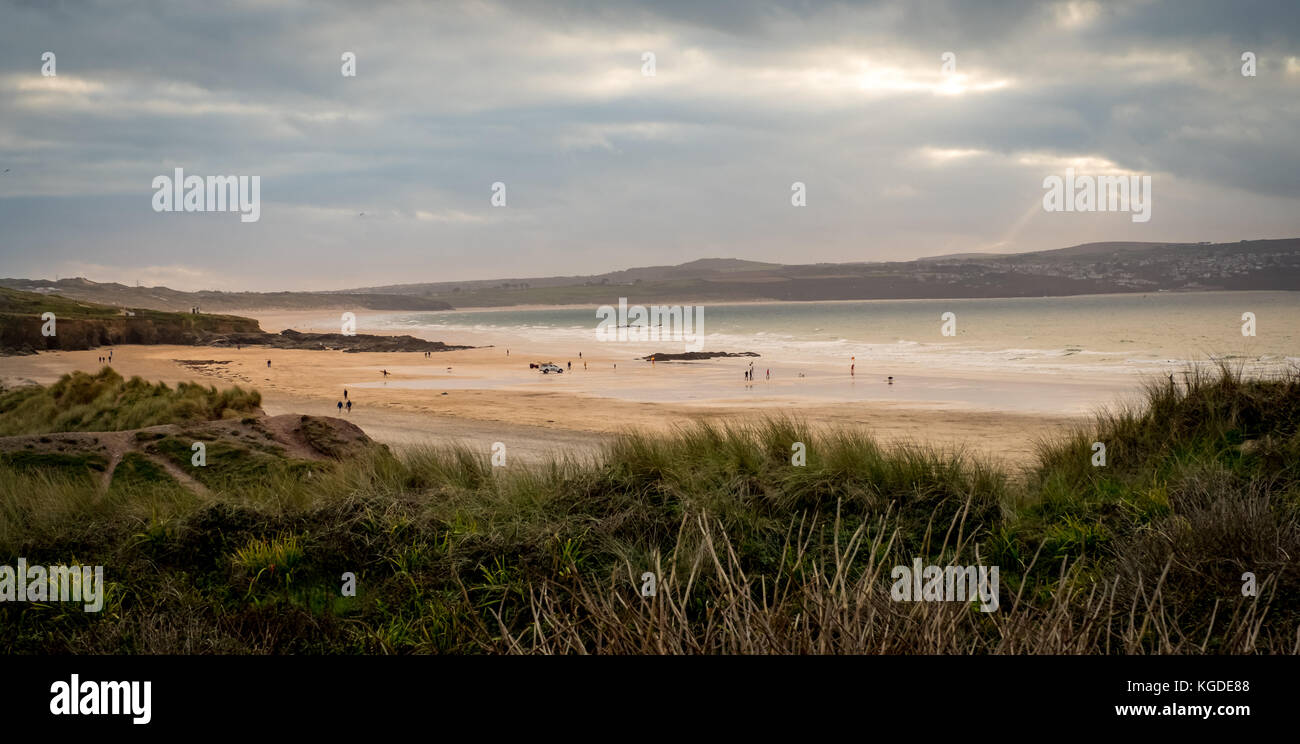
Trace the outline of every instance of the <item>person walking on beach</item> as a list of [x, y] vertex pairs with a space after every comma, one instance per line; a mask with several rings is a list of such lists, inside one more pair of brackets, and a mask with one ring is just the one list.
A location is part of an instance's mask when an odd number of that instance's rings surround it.
[[271, 360], [268, 359], [267, 362], [267, 368], [270, 368], [271, 366]]
[[851, 365], [851, 377], [855, 376], [855, 363]]
[[383, 369], [382, 371], [382, 375], [386, 378], [389, 374], [386, 369]]
[[587, 364], [584, 360], [583, 364], [583, 368], [585, 372], [587, 369]]
[[349, 399], [346, 403], [346, 408], [348, 413], [350, 414], [350, 411], [352, 407], [352, 403]]
[[770, 381], [770, 368], [766, 370], [766, 378], [769, 382]]
[[348, 392], [346, 388], [343, 391], [344, 395], [344, 399], [347, 400], [348, 398]]
[[341, 414], [343, 407], [343, 402], [338, 400], [337, 405], [338, 410]]
[[568, 371], [571, 371], [572, 369], [572, 364], [571, 359], [569, 362], [568, 360], [567, 367]]

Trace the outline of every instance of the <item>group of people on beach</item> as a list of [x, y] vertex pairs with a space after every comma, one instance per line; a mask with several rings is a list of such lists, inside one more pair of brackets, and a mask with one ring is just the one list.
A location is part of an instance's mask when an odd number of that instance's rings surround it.
[[[747, 386], [752, 385], [755, 378], [755, 374], [754, 363], [751, 361], [748, 368], [744, 372], [744, 379]], [[852, 358], [850, 368], [850, 377], [856, 377], [856, 365], [855, 358]], [[770, 382], [771, 376], [771, 371], [769, 367], [765, 372], [765, 379]], [[894, 380], [894, 376], [888, 376], [886, 379], [888, 385], [893, 385]], [[807, 376], [801, 372], [797, 374], [801, 378]]]
[[107, 356], [100, 356], [98, 359], [99, 363], [103, 364], [106, 363], [111, 364], [113, 352], [110, 350]]

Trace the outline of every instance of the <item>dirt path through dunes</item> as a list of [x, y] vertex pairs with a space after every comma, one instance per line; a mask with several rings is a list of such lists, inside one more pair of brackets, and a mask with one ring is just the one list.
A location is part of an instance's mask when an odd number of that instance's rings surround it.
[[[587, 459], [596, 455], [608, 437], [603, 433], [514, 424], [508, 422], [484, 421], [409, 411], [388, 407], [359, 406], [340, 417], [359, 427], [374, 440], [398, 449], [462, 444], [474, 450], [490, 454], [493, 443], [500, 442], [506, 444], [508, 461], [535, 463], [549, 462], [555, 456]], [[336, 406], [319, 399], [288, 396], [278, 394], [264, 398], [263, 407], [269, 417], [290, 413], [339, 417]]]

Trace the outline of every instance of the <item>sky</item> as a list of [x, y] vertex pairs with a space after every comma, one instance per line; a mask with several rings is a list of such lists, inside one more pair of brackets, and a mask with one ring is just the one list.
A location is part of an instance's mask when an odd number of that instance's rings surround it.
[[[1226, 241], [1300, 236], [1300, 2], [1119, 1], [1115, 2], [844, 2], [741, 0], [548, 0], [544, 2], [131, 1], [0, 1], [0, 277], [76, 277], [183, 289], [270, 290], [338, 289], [397, 283], [583, 274], [720, 257], [787, 263], [899, 260], [952, 253], [1044, 250], [1095, 241]], [[1079, 174], [1151, 176], [1151, 214], [1144, 223], [1123, 212], [1050, 212], [1043, 207], [1045, 178]], [[248, 223], [232, 212], [157, 211], [155, 180], [178, 169], [187, 175], [259, 177], [260, 213]], [[1255, 55], [1255, 75], [1242, 75], [1245, 52]], [[344, 75], [344, 53], [355, 54], [355, 75]]]

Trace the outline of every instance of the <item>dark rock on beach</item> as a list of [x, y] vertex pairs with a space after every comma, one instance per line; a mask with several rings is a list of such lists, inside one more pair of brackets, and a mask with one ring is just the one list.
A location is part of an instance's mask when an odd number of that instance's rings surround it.
[[220, 347], [247, 346], [265, 346], [278, 349], [335, 350], [351, 352], [438, 352], [475, 348], [468, 346], [454, 346], [439, 342], [423, 340], [409, 335], [387, 336], [363, 334], [347, 335], [339, 333], [305, 333], [287, 329], [278, 334], [266, 333], [242, 333], [228, 334], [211, 338], [204, 345]]

